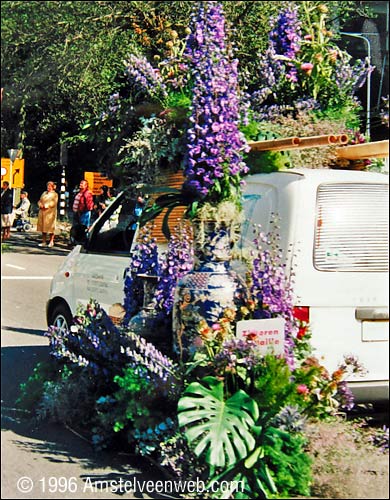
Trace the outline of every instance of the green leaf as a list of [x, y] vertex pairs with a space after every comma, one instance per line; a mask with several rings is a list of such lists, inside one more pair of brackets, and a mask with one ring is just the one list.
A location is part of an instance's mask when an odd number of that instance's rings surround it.
[[213, 377], [205, 377], [201, 383], [195, 382], [189, 385], [178, 404], [178, 417], [179, 427], [185, 427], [184, 432], [190, 446], [198, 457], [202, 456], [210, 466], [221, 467], [228, 467], [247, 457], [256, 444], [251, 430], [258, 416], [258, 408], [256, 402], [240, 389], [231, 397], [224, 401], [224, 383]]
[[258, 460], [264, 456], [264, 452], [263, 448], [260, 446], [258, 447], [257, 447], [245, 461], [244, 464], [247, 469], [251, 468], [256, 464]]

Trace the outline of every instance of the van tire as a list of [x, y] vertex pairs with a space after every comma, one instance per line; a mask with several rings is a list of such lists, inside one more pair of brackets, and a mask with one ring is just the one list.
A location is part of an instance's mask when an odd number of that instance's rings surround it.
[[69, 308], [66, 304], [61, 303], [54, 307], [49, 320], [49, 325], [59, 328], [60, 332], [63, 333], [69, 331], [70, 327], [73, 322], [73, 318]]

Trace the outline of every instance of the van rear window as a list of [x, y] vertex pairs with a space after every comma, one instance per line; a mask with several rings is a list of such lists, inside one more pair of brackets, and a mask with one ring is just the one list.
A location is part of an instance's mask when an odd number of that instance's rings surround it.
[[316, 220], [314, 250], [314, 265], [316, 269], [323, 271], [361, 271], [384, 272], [388, 271], [388, 185], [371, 183], [325, 183], [318, 186], [316, 206]]

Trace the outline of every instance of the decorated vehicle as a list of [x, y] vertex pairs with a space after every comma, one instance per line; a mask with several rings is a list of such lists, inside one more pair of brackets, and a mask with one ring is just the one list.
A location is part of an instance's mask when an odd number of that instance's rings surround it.
[[[246, 217], [241, 229], [242, 236], [240, 246], [244, 255], [250, 248], [253, 224], [260, 224], [264, 233], [270, 233], [277, 220], [286, 266], [292, 278], [296, 300], [296, 314], [302, 325], [300, 334], [304, 336], [306, 326], [310, 331], [312, 344], [318, 357], [330, 371], [334, 370], [346, 354], [356, 355], [368, 373], [348, 381], [357, 401], [379, 401], [388, 399], [388, 236], [388, 176], [380, 173], [323, 169], [291, 169], [286, 171], [267, 174], [257, 174], [247, 177], [243, 200]], [[96, 299], [115, 321], [120, 321], [124, 314], [124, 279], [134, 241], [131, 229], [133, 204], [123, 191], [94, 224], [83, 243], [75, 246], [53, 278], [47, 308], [47, 323], [68, 329], [78, 304], [87, 304], [91, 298]]]

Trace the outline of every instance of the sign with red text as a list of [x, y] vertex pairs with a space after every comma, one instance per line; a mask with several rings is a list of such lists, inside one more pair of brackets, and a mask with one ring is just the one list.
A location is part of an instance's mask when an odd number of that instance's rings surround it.
[[237, 322], [236, 329], [236, 333], [238, 338], [248, 338], [257, 344], [261, 353], [264, 354], [284, 355], [285, 320], [282, 318], [270, 318], [272, 319], [250, 320], [246, 320]]

